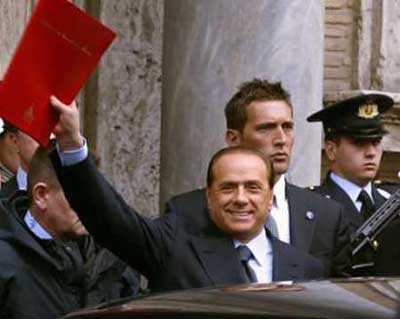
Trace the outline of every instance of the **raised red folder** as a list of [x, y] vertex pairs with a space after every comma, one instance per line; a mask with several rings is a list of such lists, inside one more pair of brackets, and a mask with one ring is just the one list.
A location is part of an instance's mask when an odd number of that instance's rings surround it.
[[43, 145], [47, 145], [52, 130], [56, 122], [56, 116], [49, 103], [49, 97], [53, 94], [66, 104], [70, 104], [82, 87], [104, 52], [116, 36], [114, 32], [103, 25], [67, 0], [40, 0], [34, 11], [5, 75], [0, 88], [0, 116], [6, 119], [17, 127], [33, 137]]

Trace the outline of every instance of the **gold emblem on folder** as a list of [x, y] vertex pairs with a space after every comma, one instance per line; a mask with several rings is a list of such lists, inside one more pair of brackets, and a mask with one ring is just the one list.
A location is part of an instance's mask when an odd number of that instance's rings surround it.
[[29, 123], [31, 123], [33, 121], [34, 117], [34, 104], [31, 105], [31, 106], [27, 108], [23, 115], [24, 120]]

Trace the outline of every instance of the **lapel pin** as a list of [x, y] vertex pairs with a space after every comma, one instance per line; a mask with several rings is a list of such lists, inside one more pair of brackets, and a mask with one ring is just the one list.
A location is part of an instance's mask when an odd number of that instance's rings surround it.
[[311, 211], [307, 211], [306, 214], [306, 219], [309, 220], [313, 220], [314, 218], [314, 213]]

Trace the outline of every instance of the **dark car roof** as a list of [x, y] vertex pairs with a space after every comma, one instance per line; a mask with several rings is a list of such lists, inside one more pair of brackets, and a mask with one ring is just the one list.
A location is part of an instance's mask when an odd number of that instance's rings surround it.
[[296, 283], [282, 283], [243, 285], [227, 287], [184, 290], [159, 294], [150, 295], [136, 300], [122, 301], [79, 311], [66, 316], [65, 318], [75, 319], [82, 318], [176, 318], [338, 318], [342, 319], [373, 318], [398, 318], [400, 285], [400, 278], [349, 278], [351, 279], [300, 282]]

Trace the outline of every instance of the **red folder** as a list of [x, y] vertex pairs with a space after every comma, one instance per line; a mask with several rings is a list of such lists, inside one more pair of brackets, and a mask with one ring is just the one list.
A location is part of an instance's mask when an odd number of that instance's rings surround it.
[[47, 145], [52, 130], [56, 122], [56, 115], [49, 103], [49, 95], [55, 95], [66, 104], [70, 104], [82, 87], [104, 52], [116, 36], [114, 32], [103, 25], [67, 0], [40, 0], [34, 11], [5, 75], [0, 88], [0, 116], [31, 136], [43, 145]]

